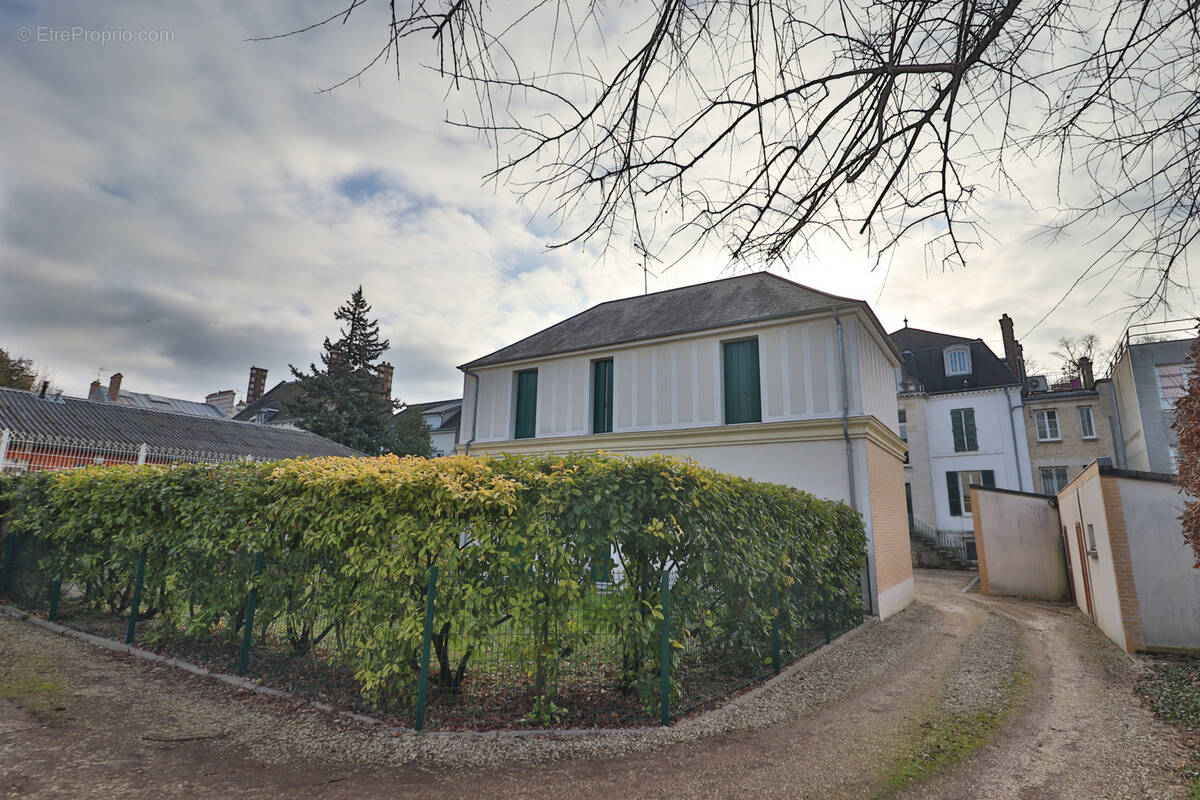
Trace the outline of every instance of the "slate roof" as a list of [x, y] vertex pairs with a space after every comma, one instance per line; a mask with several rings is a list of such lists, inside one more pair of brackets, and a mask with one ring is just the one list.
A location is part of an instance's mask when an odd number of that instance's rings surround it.
[[156, 447], [273, 459], [307, 456], [362, 456], [357, 451], [306, 431], [163, 411], [158, 411], [69, 397], [41, 399], [34, 393], [0, 387], [0, 427], [31, 435], [51, 436]]
[[[1019, 381], [1002, 359], [998, 358], [982, 340], [905, 327], [888, 335], [902, 353], [903, 372], [907, 378], [915, 379], [924, 393], [933, 394], [978, 390], [1020, 385]], [[946, 376], [943, 349], [954, 344], [968, 344], [971, 352], [972, 373], [966, 375]]]
[[243, 422], [253, 422], [256, 416], [267, 408], [275, 411], [266, 414], [263, 422], [275, 425], [280, 425], [297, 422], [298, 418], [289, 410], [289, 404], [299, 396], [301, 389], [299, 381], [280, 381], [271, 389], [262, 395], [259, 399], [245, 407], [242, 411], [235, 415], [233, 419]]
[[745, 323], [804, 315], [846, 305], [856, 305], [864, 308], [885, 339], [886, 335], [866, 302], [821, 292], [767, 272], [758, 272], [599, 304], [515, 343], [459, 367], [464, 370], [497, 364], [710, 329]]
[[461, 397], [450, 400], [407, 404], [404, 409], [394, 414], [394, 418], [409, 411], [415, 411], [423, 415], [430, 414], [439, 414], [442, 418], [441, 425], [432, 431], [440, 431], [457, 430], [460, 423], [462, 402]]

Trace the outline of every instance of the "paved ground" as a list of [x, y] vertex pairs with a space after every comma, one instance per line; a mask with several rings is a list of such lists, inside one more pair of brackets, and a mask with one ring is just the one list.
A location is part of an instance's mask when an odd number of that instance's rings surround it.
[[670, 729], [584, 739], [400, 736], [248, 696], [174, 670], [121, 658], [16, 621], [0, 620], [0, 796], [35, 797], [471, 797], [556, 798], [695, 797], [871, 797], [906, 741], [931, 708], [987, 700], [1014, 670], [1028, 673], [1026, 693], [992, 744], [947, 775], [917, 786], [904, 796], [927, 798], [1162, 798], [1182, 796], [1175, 732], [1156, 722], [1131, 693], [1137, 669], [1074, 610], [1052, 605], [993, 600], [958, 591], [970, 580], [964, 573], [922, 572], [918, 578], [919, 602], [906, 611], [806, 660], [792, 675], [732, 710]]

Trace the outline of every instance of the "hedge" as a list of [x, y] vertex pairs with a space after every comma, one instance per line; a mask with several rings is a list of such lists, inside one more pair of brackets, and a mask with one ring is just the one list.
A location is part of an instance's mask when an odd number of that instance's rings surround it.
[[[812, 625], [822, 592], [861, 614], [859, 579], [866, 547], [861, 516], [848, 506], [791, 488], [722, 474], [676, 457], [578, 454], [565, 456], [327, 459], [209, 465], [91, 467], [55, 473], [0, 475], [0, 510], [12, 532], [40, 540], [47, 547], [46, 573], [60, 572], [89, 605], [122, 614], [129, 605], [129, 566], [145, 550], [148, 564], [142, 612], [188, 634], [238, 633], [248, 586], [258, 586], [259, 621], [282, 632], [295, 653], [331, 643], [339, 661], [353, 671], [365, 695], [382, 704], [411, 704], [415, 692], [429, 567], [439, 567], [434, 679], [440, 688], [458, 686], [470, 675], [472, 654], [500, 624], [527, 632], [521, 661], [539, 698], [560, 655], [587, 644], [596, 633], [590, 625], [566, 624], [600, 578], [607, 581], [602, 623], [618, 633], [621, 690], [648, 695], [657, 660], [662, 578], [672, 574], [672, 638], [675, 653], [701, 642], [722, 618], [752, 619], [764, 631], [776, 614], [785, 631]], [[762, 659], [765, 637], [748, 635], [727, 658]], [[250, 573], [251, 558], [261, 552], [266, 566], [261, 576]]]

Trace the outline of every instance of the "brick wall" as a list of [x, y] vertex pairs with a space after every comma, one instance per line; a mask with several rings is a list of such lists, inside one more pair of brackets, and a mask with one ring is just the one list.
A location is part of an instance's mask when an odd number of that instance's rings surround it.
[[874, 442], [868, 441], [866, 445], [868, 474], [870, 490], [871, 518], [876, 566], [876, 592], [881, 593], [908, 580], [913, 577], [904, 488], [904, 471], [901, 461]]
[[1101, 489], [1104, 500], [1104, 508], [1123, 627], [1125, 635], [1125, 648], [1127, 652], [1136, 652], [1144, 649], [1144, 635], [1139, 601], [1134, 577], [1125, 518], [1118, 479], [1111, 476], [1101, 476]]

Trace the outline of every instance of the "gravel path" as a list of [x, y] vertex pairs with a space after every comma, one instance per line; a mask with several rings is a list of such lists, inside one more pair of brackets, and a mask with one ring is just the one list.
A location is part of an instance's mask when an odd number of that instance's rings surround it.
[[[921, 787], [921, 797], [1177, 797], [1168, 758], [1172, 736], [1141, 709], [1128, 690], [1135, 668], [1075, 613], [1056, 607], [997, 602], [959, 592], [969, 575], [922, 573], [920, 601], [901, 615], [864, 629], [806, 659], [781, 679], [725, 708], [673, 727], [582, 736], [414, 736], [288, 707], [164, 667], [109, 654], [21, 622], [0, 619], [0, 795], [43, 797], [272, 797], [297, 794], [336, 798], [479, 796], [572, 797], [863, 797], [874, 793], [882, 768], [906, 727], [934, 702], [966, 708], [980, 700], [1023, 656], [1034, 678], [1028, 705], [996, 743], [956, 773]], [[3, 691], [23, 668], [45, 678], [50, 688], [37, 702]], [[1093, 753], [1104, 757], [1104, 773], [1093, 777]]]

